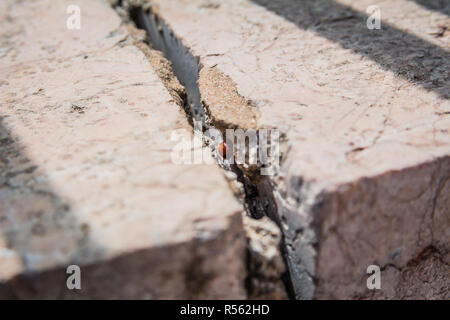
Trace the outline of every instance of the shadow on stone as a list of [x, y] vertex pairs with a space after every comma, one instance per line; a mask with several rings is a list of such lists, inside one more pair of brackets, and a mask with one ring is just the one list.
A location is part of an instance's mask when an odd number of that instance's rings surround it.
[[66, 269], [68, 265], [78, 264], [87, 258], [88, 254], [100, 255], [101, 249], [92, 242], [88, 225], [79, 222], [69, 204], [65, 201], [54, 191], [47, 178], [26, 154], [25, 149], [5, 124], [5, 118], [0, 117], [0, 256], [0, 297], [12, 299], [26, 297], [30, 294], [36, 294], [40, 297], [43, 292], [39, 292], [32, 281], [37, 273], [52, 268], [60, 268], [60, 283], [55, 283], [54, 272], [51, 273], [53, 278], [48, 280], [46, 289], [55, 299], [67, 292], [66, 281]]
[[441, 13], [450, 16], [450, 1], [448, 0], [413, 0], [413, 1], [422, 6], [428, 9], [440, 12]]
[[[384, 69], [392, 72], [430, 91], [434, 91], [444, 98], [450, 98], [450, 89], [448, 74], [450, 67], [450, 52], [415, 36], [404, 32], [382, 21], [382, 30], [370, 30], [365, 26], [368, 16], [349, 7], [338, 3], [332, 0], [306, 0], [302, 1], [284, 0], [275, 1], [267, 0], [250, 0], [281, 16], [287, 20], [294, 23], [300, 28], [312, 31], [327, 39], [340, 44], [344, 48], [375, 61]], [[427, 3], [427, 1], [415, 0], [420, 3]]]

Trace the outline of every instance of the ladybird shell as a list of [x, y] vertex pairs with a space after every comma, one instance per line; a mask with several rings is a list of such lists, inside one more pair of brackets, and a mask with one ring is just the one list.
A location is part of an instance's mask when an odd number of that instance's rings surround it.
[[219, 144], [218, 149], [220, 155], [224, 158], [226, 158], [227, 146], [225, 142], [221, 142], [223, 143]]

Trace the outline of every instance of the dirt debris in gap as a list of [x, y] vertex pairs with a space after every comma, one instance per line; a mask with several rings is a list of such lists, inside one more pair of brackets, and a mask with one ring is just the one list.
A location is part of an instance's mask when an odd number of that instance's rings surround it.
[[199, 74], [199, 89], [201, 94], [202, 102], [211, 121], [217, 129], [223, 132], [227, 129], [239, 128], [245, 131], [251, 129], [256, 129], [258, 115], [255, 107], [252, 107], [246, 99], [239, 94], [234, 83], [231, 78], [214, 68], [210, 68], [202, 67]]
[[278, 249], [281, 241], [281, 233], [279, 228], [268, 217], [264, 217], [258, 220], [248, 218], [244, 220], [244, 227], [247, 234], [248, 242], [248, 270], [249, 274], [247, 278], [247, 287], [249, 299], [288, 299], [287, 293], [282, 279], [285, 268], [283, 259]]

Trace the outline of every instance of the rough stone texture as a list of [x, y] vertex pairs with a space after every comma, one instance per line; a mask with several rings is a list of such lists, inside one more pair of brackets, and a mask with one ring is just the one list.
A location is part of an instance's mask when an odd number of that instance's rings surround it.
[[257, 115], [254, 109], [243, 97], [239, 95], [234, 84], [230, 78], [213, 68], [202, 68], [199, 73], [199, 79], [198, 83], [201, 94], [202, 102], [210, 119], [214, 123], [215, 127], [224, 132], [224, 138], [226, 129], [239, 128], [246, 130], [254, 128], [257, 124]]
[[[450, 20], [445, 8], [431, 8], [422, 1], [377, 1], [383, 18], [381, 31], [366, 29], [366, 9], [374, 1], [290, 0], [231, 0], [226, 2], [199, 0], [156, 0], [154, 9], [194, 56], [198, 56], [202, 68], [199, 80], [202, 98], [208, 94], [208, 82], [201, 77], [212, 69], [223, 74], [239, 95], [252, 105], [257, 116], [255, 128], [276, 127], [283, 133], [282, 165], [277, 175], [257, 181], [262, 198], [268, 200], [269, 211], [282, 227], [288, 252], [288, 262], [297, 298], [450, 298], [449, 282], [450, 238], [450, 194], [449, 190], [450, 154], [450, 85], [449, 81], [450, 59]], [[366, 267], [375, 263], [382, 267], [382, 290], [374, 292], [366, 288]], [[226, 105], [213, 100], [216, 106], [208, 109], [221, 116]]]
[[[149, 63], [148, 55], [139, 50], [126, 27], [106, 1], [19, 1], [5, 0], [0, 2], [0, 67], [3, 76], [0, 86], [0, 298], [245, 298], [245, 237], [241, 218], [242, 207], [233, 195], [220, 169], [214, 165], [175, 165], [171, 160], [171, 151], [176, 142], [170, 139], [174, 129], [191, 130], [183, 112], [166, 90]], [[66, 287], [66, 266], [77, 263], [82, 269], [82, 290], [69, 292]], [[82, 11], [81, 30], [67, 30], [66, 24], [68, 4], [78, 4]]]

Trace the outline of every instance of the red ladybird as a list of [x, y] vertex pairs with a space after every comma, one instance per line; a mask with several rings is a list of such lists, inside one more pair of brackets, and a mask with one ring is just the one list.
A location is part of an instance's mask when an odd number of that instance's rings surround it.
[[226, 158], [227, 146], [225, 142], [222, 142], [220, 145], [219, 143], [218, 150], [220, 154], [223, 158]]

